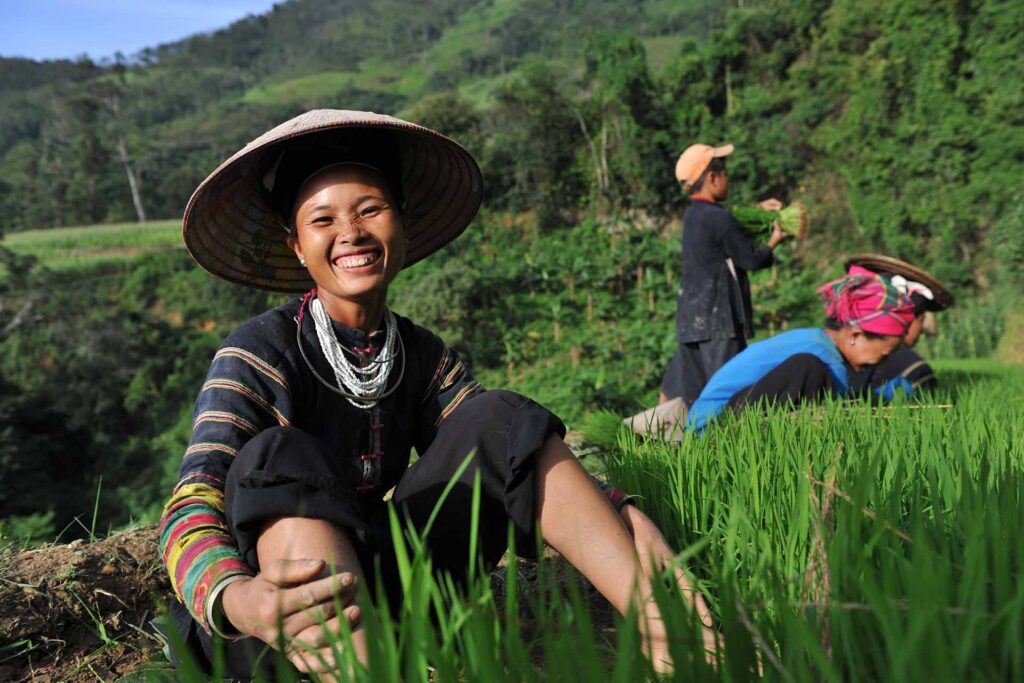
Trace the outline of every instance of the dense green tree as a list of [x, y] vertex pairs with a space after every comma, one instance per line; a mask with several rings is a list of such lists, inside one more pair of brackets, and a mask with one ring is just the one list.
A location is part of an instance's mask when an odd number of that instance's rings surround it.
[[665, 202], [671, 176], [667, 171], [671, 162], [671, 145], [663, 128], [665, 113], [661, 107], [647, 65], [646, 54], [642, 44], [635, 36], [601, 31], [589, 38], [584, 46], [584, 87], [591, 95], [582, 104], [586, 117], [574, 106], [587, 141], [586, 153], [590, 185], [598, 200], [605, 204], [597, 207], [604, 212], [636, 207], [660, 209]]
[[586, 141], [573, 110], [574, 106], [567, 94], [567, 76], [559, 72], [546, 62], [538, 59], [529, 61], [495, 94], [496, 104], [485, 123], [488, 138], [484, 153], [488, 198], [496, 200], [514, 210], [534, 212], [539, 225], [548, 228], [562, 223], [564, 217], [577, 209], [586, 189], [576, 163]]
[[448, 91], [426, 96], [413, 105], [405, 115], [411, 120], [442, 133], [458, 141], [472, 153], [479, 155], [483, 146], [482, 129], [483, 117], [471, 101], [455, 92]]

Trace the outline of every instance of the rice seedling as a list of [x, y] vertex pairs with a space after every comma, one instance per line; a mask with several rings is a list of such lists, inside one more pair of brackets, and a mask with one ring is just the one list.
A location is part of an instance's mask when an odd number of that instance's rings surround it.
[[732, 207], [730, 211], [742, 227], [753, 236], [758, 239], [765, 239], [772, 233], [773, 223], [777, 221], [783, 232], [797, 239], [803, 239], [806, 235], [809, 223], [808, 212], [805, 206], [799, 202], [795, 202], [778, 211], [771, 211], [754, 207]]
[[835, 402], [818, 411], [729, 414], [702, 438], [687, 433], [679, 445], [640, 441], [635, 435], [620, 430], [618, 455], [608, 465], [608, 476], [641, 499], [678, 548], [705, 541], [693, 567], [708, 592], [726, 636], [725, 659], [730, 667], [736, 647], [760, 649], [766, 678], [788, 680], [1019, 679], [1024, 658], [1018, 637], [1024, 615], [1024, 589], [1021, 585], [1024, 476], [1024, 403], [1018, 388], [1024, 375], [1018, 367], [1000, 377], [982, 375], [962, 382], [956, 392], [928, 397], [928, 404], [901, 403], [879, 412]]
[[[1024, 676], [1024, 581], [1024, 397], [1020, 392], [1024, 369], [975, 362], [940, 365], [953, 387], [922, 402], [901, 401], [880, 411], [835, 401], [816, 411], [727, 414], [700, 438], [687, 433], [680, 444], [647, 441], [621, 428], [606, 463], [608, 477], [633, 494], [681, 552], [676, 562], [690, 573], [709, 599], [723, 643], [713, 667], [704, 660], [698, 622], [666, 580], [653, 586], [669, 631], [676, 668], [672, 680], [905, 680], [1018, 679]], [[655, 681], [631, 616], [604, 622], [591, 592], [558, 562], [541, 561], [532, 577], [523, 562], [509, 561], [502, 584], [477, 571], [464, 589], [435, 574], [423, 539], [393, 519], [392, 533], [408, 551], [398, 553], [406, 600], [393, 615], [384, 607], [367, 607], [364, 623], [370, 637], [369, 667], [353, 666], [340, 680], [472, 681]], [[610, 417], [598, 428], [606, 437], [611, 430]], [[346, 657], [342, 633], [338, 654]]]

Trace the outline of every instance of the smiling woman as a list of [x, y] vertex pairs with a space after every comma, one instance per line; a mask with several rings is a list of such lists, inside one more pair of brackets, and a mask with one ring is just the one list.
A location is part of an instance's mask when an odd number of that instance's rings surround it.
[[[161, 527], [161, 552], [179, 599], [172, 611], [199, 661], [213, 662], [217, 635], [232, 641], [223, 649], [229, 677], [273, 676], [274, 658], [260, 655], [268, 646], [283, 650], [296, 669], [330, 674], [340, 666], [331, 643], [340, 631], [351, 628], [350, 659], [365, 662], [365, 637], [354, 595], [360, 582], [377, 586], [395, 607], [403, 598], [388, 521], [389, 508], [418, 530], [431, 523], [427, 541], [434, 567], [461, 583], [476, 562], [493, 568], [505, 550], [510, 525], [520, 550], [532, 551], [536, 533], [577, 567], [621, 613], [636, 608], [646, 651], [658, 669], [670, 667], [670, 656], [649, 579], [674, 555], [656, 526], [617, 489], [604, 489], [583, 470], [562, 440], [566, 429], [558, 418], [534, 401], [509, 391], [485, 391], [451, 348], [430, 332], [387, 309], [387, 288], [404, 267], [431, 254], [464, 231], [480, 206], [482, 179], [476, 162], [458, 143], [416, 124], [365, 112], [318, 110], [285, 122], [237, 152], [201, 184], [186, 207], [183, 228], [188, 251], [211, 273], [240, 284], [306, 295], [243, 324], [222, 343], [196, 402], [193, 435]], [[471, 544], [474, 480], [480, 482], [479, 533]], [[679, 572], [675, 577], [706, 624], [707, 610]], [[435, 513], [441, 491], [454, 479], [454, 487]], [[421, 457], [409, 466], [413, 446]]]

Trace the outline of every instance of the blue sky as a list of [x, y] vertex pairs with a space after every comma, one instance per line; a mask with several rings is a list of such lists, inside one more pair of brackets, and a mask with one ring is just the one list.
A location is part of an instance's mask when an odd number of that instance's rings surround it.
[[193, 34], [221, 28], [246, 15], [265, 13], [276, 3], [272, 0], [0, 0], [0, 56], [42, 59], [74, 58], [85, 53], [95, 60], [112, 56], [117, 50], [129, 56], [144, 48], [175, 41]]

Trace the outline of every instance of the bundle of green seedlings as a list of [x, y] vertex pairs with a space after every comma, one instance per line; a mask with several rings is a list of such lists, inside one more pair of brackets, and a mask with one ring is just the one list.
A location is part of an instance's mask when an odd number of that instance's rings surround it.
[[806, 235], [808, 227], [808, 212], [806, 206], [799, 202], [795, 202], [778, 211], [772, 211], [754, 207], [739, 207], [731, 209], [731, 213], [748, 234], [759, 239], [767, 239], [773, 229], [773, 223], [777, 221], [783, 232], [797, 239], [803, 239]]

